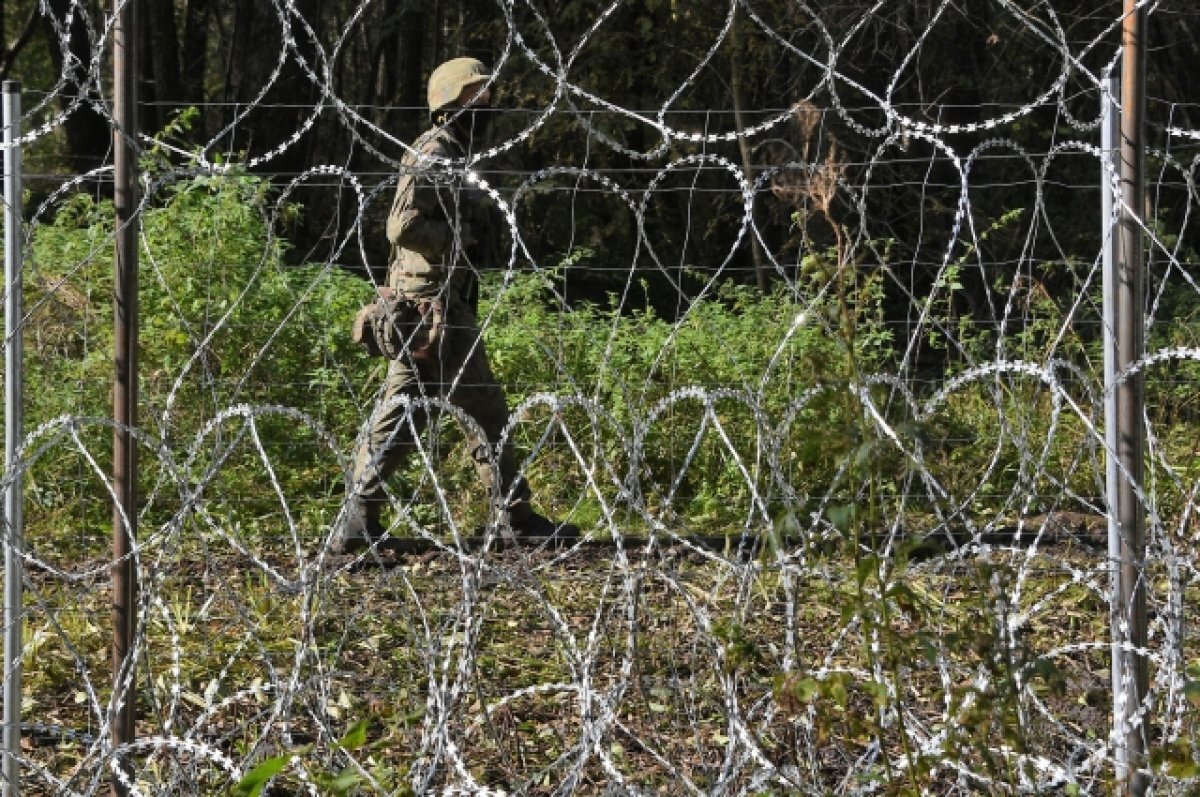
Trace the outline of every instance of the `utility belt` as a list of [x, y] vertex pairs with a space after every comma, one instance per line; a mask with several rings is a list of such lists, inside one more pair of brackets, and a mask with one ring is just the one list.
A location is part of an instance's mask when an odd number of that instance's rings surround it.
[[354, 318], [351, 336], [354, 342], [364, 347], [370, 355], [390, 359], [399, 359], [407, 355], [415, 363], [424, 363], [433, 361], [445, 330], [445, 303], [441, 297], [413, 298], [405, 296], [388, 287], [380, 287], [374, 300], [361, 308]]

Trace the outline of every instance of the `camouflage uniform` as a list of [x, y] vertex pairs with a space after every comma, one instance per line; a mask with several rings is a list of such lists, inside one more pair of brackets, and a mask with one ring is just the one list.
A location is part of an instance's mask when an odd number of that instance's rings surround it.
[[[489, 490], [498, 485], [513, 523], [529, 516], [528, 486], [516, 477], [517, 467], [512, 446], [501, 434], [510, 416], [504, 391], [492, 374], [477, 322], [477, 268], [494, 265], [496, 232], [486, 194], [463, 179], [460, 165], [469, 144], [454, 126], [438, 125], [421, 136], [402, 162], [402, 173], [385, 230], [391, 246], [388, 285], [396, 294], [415, 299], [434, 299], [442, 302], [444, 325], [431, 356], [415, 362], [410, 356], [390, 361], [380, 405], [367, 424], [355, 457], [352, 488], [365, 502], [383, 502], [385, 495], [384, 483], [415, 449], [415, 438], [430, 422], [430, 410], [389, 403], [398, 396], [443, 398], [466, 412], [477, 422], [482, 433], [468, 440], [481, 480]], [[497, 455], [499, 485], [489, 461], [489, 449]]]
[[481, 61], [459, 57], [435, 69], [429, 83], [429, 105], [437, 124], [419, 138], [402, 162], [402, 171], [385, 232], [391, 245], [387, 286], [394, 295], [441, 307], [442, 327], [430, 343], [390, 360], [381, 401], [362, 431], [348, 488], [349, 501], [330, 546], [335, 553], [351, 552], [386, 534], [379, 517], [386, 500], [385, 483], [415, 449], [417, 438], [432, 421], [436, 409], [391, 402], [399, 397], [444, 399], [465, 411], [478, 425], [478, 432], [468, 428], [469, 445], [484, 487], [500, 496], [509, 526], [514, 533], [538, 536], [578, 534], [578, 526], [552, 521], [531, 509], [527, 484], [519, 477], [512, 445], [501, 436], [510, 416], [505, 394], [492, 374], [477, 321], [478, 268], [497, 265], [495, 212], [482, 191], [464, 178], [463, 165], [471, 143], [476, 107], [487, 104], [486, 82], [492, 80]]

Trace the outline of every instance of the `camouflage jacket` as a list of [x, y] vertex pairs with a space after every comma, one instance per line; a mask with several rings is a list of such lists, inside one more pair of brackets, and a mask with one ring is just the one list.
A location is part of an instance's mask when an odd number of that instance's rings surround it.
[[[395, 197], [385, 227], [390, 246], [388, 286], [401, 293], [415, 297], [441, 296], [445, 301], [473, 300], [477, 293], [476, 271], [496, 264], [494, 211], [489, 199], [482, 190], [466, 182], [462, 164], [466, 150], [451, 128], [438, 126], [429, 130], [414, 142], [413, 152], [405, 154]], [[452, 165], [442, 159], [456, 159]]]

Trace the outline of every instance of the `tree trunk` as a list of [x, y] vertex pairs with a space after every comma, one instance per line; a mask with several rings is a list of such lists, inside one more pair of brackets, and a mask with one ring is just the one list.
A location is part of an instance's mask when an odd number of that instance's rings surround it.
[[[231, 144], [236, 149], [248, 149], [254, 157], [282, 145], [286, 148], [270, 160], [268, 168], [272, 172], [295, 173], [303, 171], [309, 164], [308, 147], [312, 142], [311, 130], [299, 140], [290, 141], [311, 113], [318, 98], [318, 90], [298, 61], [296, 52], [290, 51], [281, 71], [264, 95], [259, 96], [275, 72], [279, 53], [277, 44], [284, 39], [274, 5], [260, 0], [237, 0], [225, 83], [224, 100], [232, 105], [225, 112], [227, 123], [246, 111], [248, 103], [257, 102], [253, 110], [239, 121]], [[319, 68], [313, 44], [301, 24], [292, 24], [289, 34], [310, 70]], [[297, 0], [292, 8], [315, 29], [319, 29], [321, 0]]]
[[[11, 46], [7, 46], [0, 61], [0, 80], [8, 79], [16, 60], [39, 29], [40, 9], [36, 4], [31, 9], [22, 30], [17, 39]], [[0, 0], [0, 14], [3, 14], [3, 0]], [[6, 39], [0, 39], [0, 42], [6, 42]]]
[[388, 0], [388, 35], [381, 44], [382, 50], [381, 100], [387, 107], [380, 115], [381, 123], [391, 132], [406, 140], [415, 137], [426, 124], [424, 81], [423, 71], [427, 33], [427, 16], [424, 9], [402, 6], [400, 0]]
[[[742, 91], [744, 82], [741, 67], [741, 59], [745, 56], [739, 34], [739, 18], [735, 16], [731, 30], [732, 43], [731, 74], [731, 91], [735, 124], [738, 135], [739, 150], [745, 179], [752, 184], [755, 178], [753, 158], [749, 143], [744, 134], [746, 128], [744, 120]], [[752, 260], [756, 284], [760, 292], [766, 293], [769, 284], [769, 276], [764, 253], [758, 236], [757, 225], [752, 224], [748, 234], [750, 238]], [[751, 204], [749, 210], [753, 223], [753, 210], [755, 206]]]
[[423, 87], [423, 69], [425, 58], [425, 46], [427, 26], [426, 12], [409, 10], [402, 15], [400, 23], [399, 48], [397, 63], [398, 70], [397, 79], [400, 103], [409, 108], [422, 108], [426, 105]]
[[492, 23], [498, 18], [499, 12], [497, 4], [493, 2], [469, 2], [465, 0], [459, 0], [459, 31], [458, 51], [452, 55], [463, 55], [476, 57], [494, 67], [494, 60], [498, 54], [496, 30]]
[[[180, 50], [180, 78], [182, 95], [189, 103], [202, 104], [206, 101], [205, 80], [208, 70], [208, 40], [211, 11], [211, 0], [188, 0], [183, 18], [183, 32]], [[206, 137], [207, 126], [205, 123], [207, 115], [202, 113], [197, 124], [197, 137], [203, 141]]]
[[186, 103], [181, 77], [178, 36], [174, 4], [166, 2], [153, 2], [145, 5], [144, 24], [141, 31], [142, 64], [149, 69], [144, 73], [141, 94], [146, 103], [143, 120], [148, 130], [157, 131], [162, 129], [175, 111]]
[[[81, 173], [103, 166], [111, 147], [111, 131], [105, 118], [94, 110], [90, 100], [97, 100], [98, 96], [88, 71], [93, 55], [92, 45], [82, 15], [84, 9], [74, 6], [72, 0], [46, 0], [47, 14], [42, 17], [51, 62], [57, 75], [62, 75], [67, 83], [61, 88], [60, 103], [64, 108], [70, 107], [77, 97], [82, 95], [82, 99], [64, 121], [63, 126], [70, 152], [70, 168], [76, 172]], [[66, 67], [68, 54], [71, 65]]]

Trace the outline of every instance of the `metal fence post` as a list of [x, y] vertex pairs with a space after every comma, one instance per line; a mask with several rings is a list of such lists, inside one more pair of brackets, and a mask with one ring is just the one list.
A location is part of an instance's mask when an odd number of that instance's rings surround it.
[[[113, 30], [114, 74], [114, 200], [116, 215], [114, 323], [114, 392], [113, 488], [114, 492], [112, 596], [113, 641], [112, 652], [114, 686], [111, 740], [116, 750], [134, 743], [136, 732], [136, 610], [139, 589], [136, 563], [137, 515], [137, 453], [133, 430], [137, 425], [138, 265], [139, 193], [137, 179], [137, 3], [132, 0], [114, 0], [115, 25]], [[126, 756], [116, 759], [110, 793], [117, 797], [128, 794], [132, 768]]]
[[[1136, 797], [1145, 794], [1148, 784], [1148, 722], [1142, 705], [1148, 690], [1146, 587], [1143, 569], [1145, 561], [1145, 509], [1139, 494], [1144, 483], [1144, 394], [1142, 373], [1130, 374], [1115, 386], [1116, 454], [1122, 470], [1117, 485], [1115, 513], [1118, 526], [1117, 586], [1114, 592], [1114, 646], [1120, 658], [1120, 681], [1113, 684], [1115, 715], [1124, 717], [1123, 727], [1114, 728], [1117, 759], [1115, 793]], [[1118, 374], [1134, 366], [1144, 355], [1143, 281], [1145, 277], [1143, 232], [1145, 140], [1145, 7], [1132, 0], [1125, 0], [1122, 39], [1120, 167], [1121, 204], [1118, 215], [1119, 253], [1115, 274], [1116, 334], [1115, 368]]]
[[1118, 512], [1120, 488], [1120, 468], [1117, 454], [1119, 429], [1116, 398], [1117, 329], [1118, 317], [1116, 303], [1120, 249], [1119, 228], [1114, 218], [1117, 194], [1112, 178], [1113, 172], [1119, 172], [1120, 117], [1117, 106], [1120, 101], [1120, 78], [1112, 75], [1107, 83], [1108, 94], [1102, 97], [1101, 148], [1105, 156], [1101, 166], [1103, 258], [1102, 275], [1103, 293], [1104, 413], [1106, 460], [1106, 490], [1108, 513], [1108, 548], [1110, 587], [1110, 624], [1112, 643], [1112, 736], [1115, 777], [1118, 782], [1126, 780], [1129, 763], [1125, 740], [1125, 730], [1129, 715], [1128, 704], [1129, 694], [1119, 686], [1128, 683], [1122, 646], [1128, 641], [1128, 628], [1122, 623], [1120, 567], [1122, 546]]
[[4, 555], [5, 564], [3, 722], [4, 726], [3, 793], [6, 797], [17, 797], [20, 793], [20, 752], [22, 692], [23, 606], [23, 562], [20, 556], [23, 544], [23, 480], [17, 469], [17, 454], [23, 437], [23, 347], [22, 256], [23, 252], [21, 148], [18, 144], [21, 113], [21, 84], [16, 81], [4, 81], [3, 87], [5, 237], [5, 433], [6, 445], [5, 466], [11, 480], [6, 488]]

